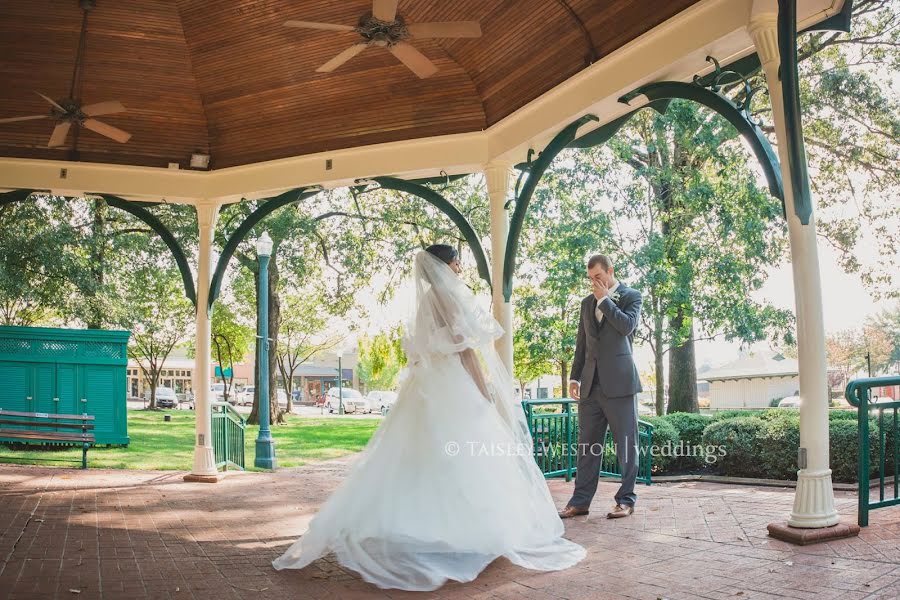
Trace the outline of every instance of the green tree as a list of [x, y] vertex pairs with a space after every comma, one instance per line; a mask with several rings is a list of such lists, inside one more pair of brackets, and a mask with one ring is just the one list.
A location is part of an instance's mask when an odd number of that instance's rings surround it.
[[47, 324], [66, 309], [66, 302], [73, 290], [72, 282], [79, 277], [77, 250], [83, 238], [77, 228], [72, 226], [71, 206], [63, 198], [35, 195], [29, 200], [0, 206], [0, 317], [2, 324], [26, 326]]
[[[555, 356], [548, 356], [546, 347], [529, 341], [530, 337], [527, 332], [532, 331], [531, 327], [516, 326], [513, 343], [514, 357], [513, 374], [519, 385], [521, 399], [525, 400], [525, 390], [528, 383], [552, 371], [555, 366]], [[562, 394], [566, 393], [565, 387]]]
[[401, 330], [398, 326], [370, 337], [365, 335], [358, 340], [358, 362], [356, 371], [359, 378], [369, 390], [392, 390], [396, 388], [399, 374], [407, 361], [406, 356], [401, 346]]
[[130, 331], [129, 356], [137, 362], [145, 378], [150, 384], [149, 409], [156, 409], [156, 390], [160, 374], [171, 351], [188, 336], [194, 315], [193, 305], [184, 297], [179, 271], [175, 267], [165, 264], [165, 256], [130, 256], [129, 264], [116, 270], [116, 284], [120, 292], [114, 317], [119, 326]]
[[276, 355], [276, 360], [279, 372], [284, 382], [287, 395], [287, 413], [292, 409], [293, 375], [296, 369], [316, 355], [336, 346], [343, 339], [339, 336], [328, 335], [326, 331], [328, 321], [321, 309], [321, 300], [315, 289], [287, 292], [283, 297], [278, 349]]
[[[139, 257], [150, 251], [167, 268], [176, 266], [168, 249], [152, 229], [135, 217], [123, 211], [110, 208], [102, 198], [71, 198], [64, 201], [72, 208], [70, 226], [80, 232], [79, 244], [73, 253], [76, 263], [71, 273], [72, 292], [67, 300], [63, 315], [68, 320], [75, 320], [90, 328], [117, 326], [111, 317], [116, 313], [120, 296], [116, 272], [126, 268], [131, 257]], [[197, 236], [195, 211], [192, 206], [161, 203], [145, 207], [165, 224], [181, 243], [188, 255], [195, 249]], [[185, 295], [182, 286], [180, 294]]]
[[211, 322], [212, 348], [211, 356], [222, 367], [222, 378], [225, 385], [225, 402], [233, 392], [230, 378], [225, 377], [225, 370], [232, 367], [236, 363], [242, 362], [255, 343], [255, 333], [254, 328], [243, 322], [231, 304], [227, 302], [220, 302], [214, 310]]

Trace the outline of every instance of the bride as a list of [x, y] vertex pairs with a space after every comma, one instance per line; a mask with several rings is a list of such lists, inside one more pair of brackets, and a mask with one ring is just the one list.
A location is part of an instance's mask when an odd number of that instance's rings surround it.
[[456, 249], [446, 245], [433, 245], [415, 257], [416, 310], [402, 342], [409, 361], [396, 402], [340, 486], [323, 505], [305, 534], [272, 564], [277, 569], [300, 568], [333, 551], [340, 563], [379, 587], [418, 591], [435, 590], [448, 580], [471, 581], [491, 562], [501, 556], [524, 568], [545, 571], [566, 569], [584, 559], [585, 549], [561, 536], [565, 533], [545, 481], [533, 458], [531, 438], [522, 409], [515, 397], [512, 378], [493, 349], [493, 341], [503, 333], [498, 323], [477, 305], [469, 288], [456, 276], [460, 271]]

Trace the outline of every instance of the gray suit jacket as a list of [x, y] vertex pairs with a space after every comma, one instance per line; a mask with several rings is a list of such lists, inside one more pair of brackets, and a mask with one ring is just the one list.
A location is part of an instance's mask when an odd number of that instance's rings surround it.
[[643, 390], [632, 354], [633, 337], [639, 323], [642, 301], [640, 292], [620, 284], [617, 290], [618, 300], [614, 301], [609, 297], [604, 298], [599, 307], [604, 316], [602, 323], [598, 323], [595, 312], [597, 301], [592, 294], [582, 300], [575, 353], [570, 378], [581, 382], [580, 397], [587, 398], [594, 384], [598, 383], [602, 394], [608, 398], [633, 395]]

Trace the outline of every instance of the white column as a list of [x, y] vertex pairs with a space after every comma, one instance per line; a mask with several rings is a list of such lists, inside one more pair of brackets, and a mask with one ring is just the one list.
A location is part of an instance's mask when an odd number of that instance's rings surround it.
[[835, 507], [829, 456], [829, 416], [830, 391], [827, 383], [825, 341], [820, 274], [814, 215], [807, 225], [803, 225], [795, 213], [789, 161], [781, 82], [778, 76], [780, 60], [777, 38], [777, 12], [766, 10], [753, 15], [749, 29], [765, 72], [772, 108], [784, 189], [791, 254], [796, 308], [801, 406], [800, 411], [800, 448], [806, 455], [806, 466], [798, 471], [798, 479], [793, 508], [788, 524], [793, 527], [818, 528], [835, 525], [840, 521]]
[[513, 312], [511, 303], [504, 300], [503, 293], [503, 269], [509, 226], [509, 215], [504, 206], [507, 201], [511, 179], [511, 163], [493, 162], [485, 166], [484, 171], [490, 204], [491, 226], [490, 230], [491, 244], [493, 315], [506, 332], [496, 343], [496, 348], [504, 364], [512, 371], [513, 365]]
[[195, 449], [192, 473], [185, 479], [202, 480], [214, 480], [218, 477], [212, 445], [211, 433], [211, 396], [210, 389], [211, 375], [211, 311], [207, 310], [211, 274], [214, 267], [212, 263], [213, 251], [213, 235], [218, 213], [219, 205], [214, 203], [203, 203], [197, 205], [199, 233], [199, 242], [196, 297], [197, 296], [195, 355], [195, 365], [193, 383], [195, 398]]

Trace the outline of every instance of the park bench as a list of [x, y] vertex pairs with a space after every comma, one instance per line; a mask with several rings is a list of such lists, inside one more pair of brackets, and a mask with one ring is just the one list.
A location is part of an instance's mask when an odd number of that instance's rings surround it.
[[47, 444], [82, 445], [82, 468], [87, 469], [86, 455], [88, 448], [95, 443], [95, 435], [88, 431], [94, 429], [95, 416], [84, 414], [80, 415], [11, 411], [0, 408], [0, 442], [15, 442], [29, 444]]

